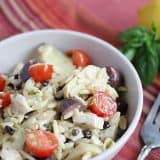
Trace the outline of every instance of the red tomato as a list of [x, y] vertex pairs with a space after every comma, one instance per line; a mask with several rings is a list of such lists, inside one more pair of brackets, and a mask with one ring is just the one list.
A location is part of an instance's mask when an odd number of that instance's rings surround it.
[[11, 102], [10, 92], [0, 92], [0, 108], [6, 108]]
[[92, 104], [89, 107], [89, 109], [94, 113], [99, 116], [104, 117], [110, 116], [114, 114], [117, 110], [117, 105], [116, 101], [113, 100], [112, 97], [107, 94], [103, 92], [96, 92], [96, 94], [94, 96]]
[[39, 158], [45, 158], [51, 156], [54, 151], [57, 147], [58, 145], [58, 141], [55, 135], [52, 133], [48, 131], [40, 130], [34, 130], [32, 131], [28, 133], [27, 133], [25, 142], [26, 150], [33, 155]]
[[72, 49], [74, 50], [70, 50], [66, 52], [67, 55], [72, 56], [72, 60], [73, 64], [77, 66], [78, 67], [84, 67], [88, 65], [89, 65], [90, 61], [89, 57], [88, 56], [84, 51], [76, 49]]
[[30, 76], [37, 82], [43, 82], [50, 79], [52, 75], [53, 71], [53, 66], [49, 64], [37, 63], [39, 64], [35, 64], [31, 66], [30, 66], [28, 71]]
[[4, 90], [6, 81], [2, 75], [0, 75], [0, 91], [3, 91]]

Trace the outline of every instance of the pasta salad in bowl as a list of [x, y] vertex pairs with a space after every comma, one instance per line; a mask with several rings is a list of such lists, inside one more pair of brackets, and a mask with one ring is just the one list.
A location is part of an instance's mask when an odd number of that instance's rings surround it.
[[129, 107], [127, 100], [128, 88], [125, 82], [125, 78], [118, 68], [108, 65], [97, 65], [93, 63], [89, 54], [82, 49], [77, 48], [70, 48], [66, 50], [61, 50], [48, 43], [42, 43], [34, 50], [33, 57], [29, 60], [18, 63], [8, 74], [0, 73], [0, 159], [5, 160], [86, 160], [90, 159], [115, 146], [119, 138], [124, 134], [128, 127], [130, 122], [127, 111]]

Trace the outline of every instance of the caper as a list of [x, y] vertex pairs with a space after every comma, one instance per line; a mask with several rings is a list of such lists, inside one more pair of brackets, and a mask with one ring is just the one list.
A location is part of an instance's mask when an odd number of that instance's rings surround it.
[[80, 132], [79, 129], [74, 129], [73, 128], [72, 133], [73, 136], [77, 136], [79, 133]]

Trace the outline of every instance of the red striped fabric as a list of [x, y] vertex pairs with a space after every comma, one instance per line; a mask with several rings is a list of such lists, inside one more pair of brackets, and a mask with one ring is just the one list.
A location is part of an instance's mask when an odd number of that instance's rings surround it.
[[0, 7], [0, 40], [5, 38], [11, 35], [19, 33], [19, 31], [13, 26], [12, 26], [8, 20], [7, 18], [6, 20], [6, 17]]
[[[68, 1], [64, 0], [22, 0], [0, 0], [0, 40], [8, 37], [12, 35], [30, 30], [42, 29], [47, 28], [63, 28], [76, 30], [86, 32], [97, 36], [113, 43], [116, 44], [115, 37], [118, 32], [114, 32], [114, 28], [107, 24], [99, 20], [108, 15], [105, 15], [99, 18], [96, 17], [99, 11], [97, 11], [95, 7], [93, 14], [86, 6], [91, 3], [90, 7], [98, 5], [98, 3], [90, 0], [81, 0], [83, 1], [72, 0]], [[160, 89], [160, 74], [153, 84], [147, 88], [144, 89], [144, 101], [143, 112], [141, 118], [137, 127], [134, 133], [126, 144], [123, 148], [117, 155], [113, 160], [135, 160], [142, 146], [142, 143], [139, 134], [142, 125], [149, 111], [152, 104]], [[111, 4], [120, 4], [120, 0], [111, 0], [113, 1], [106, 0], [102, 0], [104, 4], [99, 6], [104, 7], [108, 7], [110, 13], [112, 11]], [[160, 160], [160, 150], [154, 150], [149, 156], [146, 160]], [[138, 8], [140, 5], [140, 0], [134, 0], [136, 6], [134, 6], [133, 0], [131, 4], [130, 1], [125, 0], [123, 2], [127, 2], [126, 4], [132, 5], [134, 9]], [[124, 12], [123, 7], [119, 7], [120, 13]], [[145, 3], [149, 0], [142, 0], [141, 3]], [[136, 12], [131, 8], [128, 10], [132, 10], [132, 13]], [[116, 20], [113, 19], [114, 23], [116, 24]], [[109, 23], [112, 19], [109, 17]], [[129, 18], [132, 19], [133, 15]], [[121, 4], [125, 6], [125, 3]], [[124, 17], [118, 17], [122, 19]], [[131, 24], [127, 24], [128, 27]], [[112, 17], [116, 18], [115, 16]]]
[[19, 0], [15, 0], [15, 2], [19, 7], [21, 10], [22, 11], [26, 11], [24, 12], [23, 12], [28, 20], [29, 22], [30, 24], [30, 22], [34, 23], [37, 27], [38, 28], [39, 28], [43, 29], [49, 27], [44, 23], [42, 22], [38, 15], [37, 17], [36, 14], [33, 12], [32, 11], [30, 7], [24, 2], [26, 1]]

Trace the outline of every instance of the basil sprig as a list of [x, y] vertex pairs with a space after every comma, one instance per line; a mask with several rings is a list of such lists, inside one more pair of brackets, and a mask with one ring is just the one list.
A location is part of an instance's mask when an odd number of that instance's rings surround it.
[[143, 27], [138, 27], [132, 28], [120, 34], [118, 38], [123, 42], [123, 44], [120, 48], [121, 52], [131, 61], [132, 61], [139, 75], [144, 86], [147, 86], [152, 83], [156, 76], [158, 72], [159, 65], [160, 59], [160, 40], [158, 37], [156, 28], [153, 24], [152, 26], [152, 28], [150, 31]]

